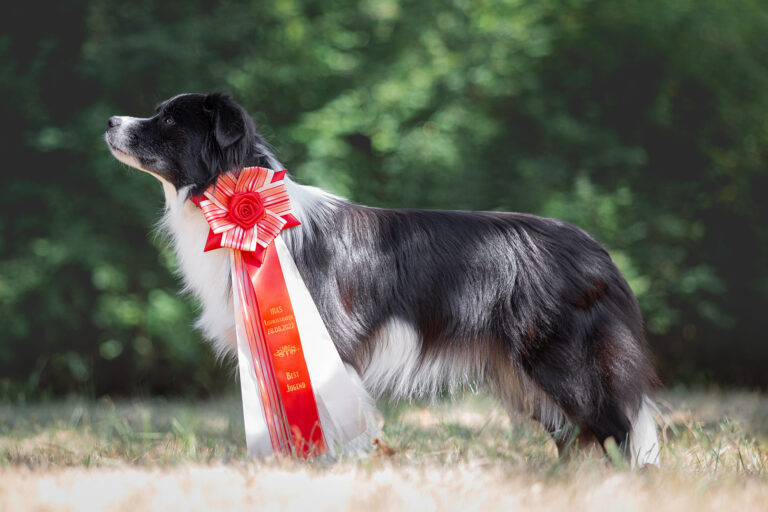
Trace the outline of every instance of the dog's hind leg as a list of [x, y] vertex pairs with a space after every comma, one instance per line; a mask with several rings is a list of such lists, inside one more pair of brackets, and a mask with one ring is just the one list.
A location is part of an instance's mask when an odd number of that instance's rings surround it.
[[561, 459], [567, 459], [578, 453], [593, 454], [602, 454], [602, 448], [593, 434], [586, 430], [582, 430], [575, 426], [571, 425], [565, 436], [557, 435], [557, 433], [552, 435], [558, 449], [558, 453]]
[[553, 439], [561, 456], [572, 452], [575, 447], [579, 446], [580, 437], [578, 429], [570, 422], [566, 413], [512, 361], [505, 357], [500, 357], [495, 359], [497, 363], [492, 370], [489, 383], [492, 391], [497, 397], [513, 422], [521, 414], [526, 415], [539, 422]]
[[599, 322], [599, 317], [592, 317], [593, 323], [581, 331], [582, 337], [572, 336], [567, 339], [554, 337], [538, 346], [536, 351], [528, 354], [522, 365], [526, 374], [564, 414], [566, 418], [582, 432], [592, 434], [603, 448], [608, 437], [613, 438], [632, 465], [658, 464], [658, 458], [655, 427], [649, 412], [644, 408], [646, 391], [652, 378], [645, 354], [628, 327], [618, 323]]
[[580, 452], [585, 453], [599, 452], [599, 444], [594, 434], [590, 431], [573, 423], [565, 412], [557, 405], [553, 399], [521, 371], [509, 369], [493, 380], [492, 389], [513, 421], [521, 413], [530, 417], [540, 423], [553, 439], [561, 458], [568, 458]]

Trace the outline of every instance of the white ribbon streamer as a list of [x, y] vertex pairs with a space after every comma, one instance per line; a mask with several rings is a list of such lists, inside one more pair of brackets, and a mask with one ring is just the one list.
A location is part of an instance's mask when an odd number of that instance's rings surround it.
[[[338, 453], [343, 445], [365, 432], [367, 428], [361, 396], [355, 391], [357, 386], [349, 376], [328, 331], [284, 241], [279, 235], [274, 242], [293, 309], [326, 443], [331, 456]], [[248, 456], [263, 457], [273, 453], [253, 364], [252, 354], [242, 325], [236, 280], [233, 273], [233, 287], [237, 335], [238, 355], [246, 439]]]

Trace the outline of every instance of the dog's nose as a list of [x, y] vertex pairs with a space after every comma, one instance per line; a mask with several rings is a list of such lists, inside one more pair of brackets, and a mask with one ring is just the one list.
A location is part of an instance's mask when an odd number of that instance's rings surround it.
[[113, 116], [109, 118], [108, 123], [108, 128], [110, 129], [114, 127], [119, 126], [121, 123], [121, 119], [117, 116]]

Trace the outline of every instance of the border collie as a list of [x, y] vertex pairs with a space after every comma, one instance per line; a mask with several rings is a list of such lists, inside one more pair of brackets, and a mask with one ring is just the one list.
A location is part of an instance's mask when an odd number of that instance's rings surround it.
[[[497, 396], [508, 411], [527, 411], [550, 432], [561, 450], [577, 437], [601, 443], [611, 436], [634, 465], [658, 464], [659, 448], [648, 392], [655, 383], [655, 374], [648, 357], [641, 314], [635, 297], [606, 250], [584, 230], [559, 220], [518, 213], [386, 209], [363, 206], [286, 178], [286, 185], [301, 225], [282, 233], [345, 365], [363, 387], [359, 391], [374, 414], [372, 396], [388, 393], [395, 398], [434, 396], [446, 388], [485, 386]], [[151, 174], [161, 181], [166, 199], [164, 224], [171, 236], [187, 287], [202, 303], [202, 313], [197, 325], [221, 353], [237, 353], [227, 251], [202, 252], [209, 228], [201, 212], [188, 198], [201, 193], [224, 172], [249, 166], [283, 169], [245, 110], [224, 94], [181, 94], [160, 104], [151, 118], [110, 117], [105, 139], [116, 159]]]

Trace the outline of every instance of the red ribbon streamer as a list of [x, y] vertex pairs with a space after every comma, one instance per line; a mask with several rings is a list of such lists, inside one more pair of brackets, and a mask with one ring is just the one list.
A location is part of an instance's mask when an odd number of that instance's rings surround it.
[[[324, 453], [326, 449], [318, 412], [292, 305], [274, 244], [270, 244], [263, 257], [263, 262], [261, 266], [245, 253], [241, 253], [241, 261], [250, 281], [256, 301], [255, 308], [249, 303], [247, 308], [258, 310], [259, 329], [254, 330], [255, 337], [254, 342], [261, 345], [256, 353], [260, 353], [260, 362], [269, 361], [273, 377], [270, 381], [276, 384], [283, 408], [273, 407], [273, 412], [284, 411], [282, 426], [289, 429], [291, 443], [297, 456], [304, 458], [313, 457]], [[286, 439], [281, 435], [281, 448]]]

